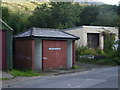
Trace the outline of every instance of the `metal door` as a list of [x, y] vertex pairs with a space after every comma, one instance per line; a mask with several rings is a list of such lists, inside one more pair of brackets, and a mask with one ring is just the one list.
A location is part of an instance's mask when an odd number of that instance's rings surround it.
[[99, 46], [99, 34], [93, 33], [88, 33], [87, 35], [87, 39], [88, 47], [91, 48], [98, 48]]

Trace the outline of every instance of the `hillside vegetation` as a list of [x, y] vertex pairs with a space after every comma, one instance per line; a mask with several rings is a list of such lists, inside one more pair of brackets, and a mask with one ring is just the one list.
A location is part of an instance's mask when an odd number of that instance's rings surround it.
[[67, 2], [69, 3], [63, 2], [58, 2], [42, 3], [35, 1], [28, 0], [30, 1], [25, 0], [27, 1], [16, 2], [6, 1], [7, 2], [2, 2], [2, 19], [9, 25], [14, 29], [14, 34], [18, 33], [31, 27], [48, 28], [63, 29], [68, 28], [75, 27], [83, 25], [90, 25], [109, 26], [117, 26], [117, 18], [118, 18], [117, 14], [118, 10], [118, 6], [106, 5], [87, 5], [83, 4], [73, 3]]
[[32, 13], [37, 6], [41, 4], [42, 3], [36, 2], [34, 2], [30, 1], [32, 2], [26, 1], [22, 2], [2, 2], [2, 6], [5, 7], [6, 7], [12, 11], [15, 12], [23, 12]]
[[31, 16], [33, 13], [34, 9], [38, 6], [42, 4], [42, 3], [39, 2], [34, 0], [35, 1], [31, 0], [33, 1], [29, 0], [30, 1], [26, 0], [23, 0], [19, 1], [13, 0], [9, 1], [11, 0], [3, 0], [2, 3], [1, 8], [2, 6], [2, 19], [15, 30], [14, 31], [13, 33], [15, 34], [20, 32], [26, 29], [27, 29], [29, 23], [28, 20]]

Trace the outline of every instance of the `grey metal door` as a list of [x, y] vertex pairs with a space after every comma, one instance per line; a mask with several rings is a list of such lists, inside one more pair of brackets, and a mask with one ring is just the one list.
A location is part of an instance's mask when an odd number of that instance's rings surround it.
[[91, 48], [98, 48], [99, 46], [99, 34], [93, 33], [88, 33], [87, 35], [87, 39], [88, 47]]

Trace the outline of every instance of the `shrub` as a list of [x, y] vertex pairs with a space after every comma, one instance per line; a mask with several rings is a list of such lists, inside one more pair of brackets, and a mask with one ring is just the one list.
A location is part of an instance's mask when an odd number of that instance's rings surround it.
[[81, 55], [96, 55], [96, 51], [93, 49], [88, 49], [90, 48], [87, 49], [82, 52], [81, 51]]
[[120, 40], [118, 43], [118, 48], [116, 52], [116, 56], [120, 58]]
[[112, 51], [113, 49], [113, 47], [115, 39], [115, 34], [112, 33], [108, 30], [106, 30], [103, 32], [105, 36], [105, 40], [104, 44], [105, 42], [104, 46], [105, 44], [104, 50], [107, 54], [108, 53]]
[[[96, 49], [91, 49], [87, 47], [82, 46], [80, 47], [81, 46], [76, 46], [76, 60], [83, 63], [97, 64], [100, 65], [120, 65], [120, 57], [117, 56], [117, 52], [118, 53], [116, 50], [112, 50], [108, 52], [105, 53], [104, 51], [99, 49], [100, 48]], [[88, 58], [80, 58], [81, 55], [94, 55], [94, 58], [95, 59], [90, 58], [92, 59]], [[95, 57], [99, 58], [100, 59], [96, 59]]]
[[104, 51], [99, 49], [98, 47], [96, 50], [96, 53], [99, 55], [105, 55], [105, 52]]
[[76, 57], [77, 62], [80, 58], [81, 52], [85, 50], [87, 48], [82, 46], [83, 47], [80, 47], [76, 45], [75, 51]]
[[105, 54], [103, 50], [97, 49], [96, 50], [94, 49], [89, 48], [85, 46], [76, 46], [76, 50], [75, 48], [76, 54], [76, 59], [77, 61], [80, 60], [80, 56], [83, 55], [104, 55]]

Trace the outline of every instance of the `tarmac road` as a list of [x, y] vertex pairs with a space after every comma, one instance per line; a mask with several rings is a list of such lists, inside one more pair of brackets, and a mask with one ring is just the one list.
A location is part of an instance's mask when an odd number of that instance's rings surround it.
[[61, 75], [57, 75], [45, 76], [34, 77], [28, 80], [21, 81], [15, 82], [8, 84], [6, 84], [2, 87], [5, 88], [118, 88], [118, 70], [119, 70], [117, 66], [115, 67], [111, 67], [96, 69], [82, 72], [70, 73]]

